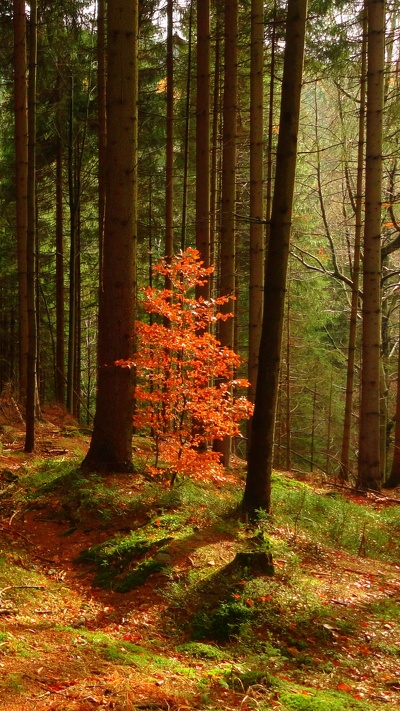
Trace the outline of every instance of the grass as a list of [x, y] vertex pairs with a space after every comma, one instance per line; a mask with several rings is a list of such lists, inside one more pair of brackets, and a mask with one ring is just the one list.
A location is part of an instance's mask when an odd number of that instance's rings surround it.
[[[149, 700], [156, 691], [172, 707], [192, 708], [196, 711], [224, 711], [238, 708], [268, 711], [277, 705], [284, 711], [375, 711], [396, 708], [395, 694], [398, 669], [400, 618], [397, 596], [384, 564], [398, 560], [393, 545], [399, 545], [400, 507], [383, 508], [366, 501], [364, 506], [336, 492], [325, 492], [284, 476], [274, 476], [272, 514], [260, 515], [256, 527], [246, 525], [235, 515], [241, 494], [240, 485], [219, 490], [209, 485], [183, 481], [171, 490], [141, 477], [104, 478], [83, 474], [74, 463], [36, 465], [40, 471], [36, 481], [32, 470], [21, 473], [19, 487], [26, 486], [25, 506], [40, 508], [45, 521], [64, 521], [57, 534], [67, 550], [70, 540], [84, 542], [89, 521], [93, 545], [82, 547], [77, 561], [69, 563], [72, 574], [66, 583], [54, 580], [63, 561], [43, 571], [14, 542], [0, 550], [0, 591], [4, 590], [2, 602], [12, 605], [24, 625], [37, 632], [47, 629], [61, 640], [70, 657], [91, 669], [119, 676], [129, 688], [147, 684]], [[6, 619], [0, 633], [0, 661], [13, 662], [37, 654], [47, 655], [53, 648], [51, 635], [39, 649]], [[231, 567], [237, 551], [273, 553], [274, 575], [265, 575], [248, 567]], [[3, 675], [0, 688], [16, 694], [24, 693], [25, 679], [9, 667]], [[34, 621], [37, 608], [63, 610], [61, 623], [41, 618]], [[76, 599], [82, 577], [86, 598]], [[362, 535], [366, 541], [365, 555], [358, 556]], [[26, 585], [45, 586], [39, 593]], [[103, 613], [110, 605], [113, 611], [103, 620]], [[73, 622], [83, 617], [82, 627], [72, 626]], [[92, 585], [105, 588], [99, 594]], [[137, 630], [140, 641], [132, 641]]]

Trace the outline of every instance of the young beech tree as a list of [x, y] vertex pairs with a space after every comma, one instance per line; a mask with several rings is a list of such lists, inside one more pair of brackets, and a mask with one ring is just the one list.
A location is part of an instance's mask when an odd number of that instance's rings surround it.
[[137, 372], [136, 399], [137, 411], [133, 419], [137, 428], [150, 430], [156, 442], [156, 463], [149, 471], [156, 471], [160, 458], [169, 465], [173, 482], [177, 474], [199, 477], [219, 476], [223, 471], [219, 453], [207, 450], [207, 443], [240, 434], [239, 422], [251, 415], [252, 405], [242, 396], [234, 397], [234, 390], [249, 386], [246, 380], [234, 379], [234, 371], [240, 366], [240, 357], [223, 345], [210, 332], [210, 324], [233, 316], [216, 312], [216, 308], [228, 303], [228, 296], [207, 300], [195, 297], [195, 289], [204, 285], [214, 267], [204, 267], [198, 251], [189, 248], [171, 259], [171, 264], [165, 258], [153, 270], [171, 285], [170, 289], [145, 288], [143, 306], [147, 313], [156, 315], [156, 322], [137, 321], [136, 332], [138, 353], [133, 360], [118, 362], [122, 367], [135, 367]]

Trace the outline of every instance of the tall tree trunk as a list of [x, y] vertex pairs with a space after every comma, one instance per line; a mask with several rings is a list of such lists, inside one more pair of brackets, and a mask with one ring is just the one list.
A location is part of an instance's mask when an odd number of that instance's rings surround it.
[[27, 370], [26, 419], [26, 434], [24, 451], [33, 452], [35, 440], [36, 399], [37, 395], [37, 332], [36, 309], [36, 171], [36, 86], [37, 64], [37, 0], [31, 0], [30, 7], [29, 36], [29, 70], [28, 93], [28, 201], [27, 260], [27, 294], [28, 316], [28, 347]]
[[106, 166], [106, 194], [103, 275], [99, 307], [98, 378], [94, 427], [89, 451], [83, 463], [86, 468], [119, 471], [132, 471], [132, 419], [133, 399], [131, 370], [114, 365], [115, 361], [132, 357], [134, 310], [135, 272], [137, 164], [137, 103], [138, 83], [137, 70], [138, 0], [108, 0], [107, 35], [107, 131]]
[[105, 196], [106, 129], [106, 70], [105, 63], [106, 59], [105, 54], [105, 0], [98, 0], [97, 5], [97, 88], [98, 94], [97, 98], [98, 114], [98, 207], [99, 213], [98, 218], [99, 240], [99, 264], [100, 286], [102, 283], [103, 250], [104, 234]]
[[77, 236], [77, 200], [75, 168], [74, 133], [74, 81], [73, 68], [71, 72], [70, 83], [69, 117], [68, 136], [68, 196], [70, 227], [69, 277], [69, 303], [68, 338], [67, 381], [66, 405], [69, 412], [73, 413], [73, 393], [75, 366], [76, 344], [76, 262], [77, 248], [76, 244]]
[[[206, 267], [210, 266], [210, 4], [209, 0], [197, 0], [197, 90], [196, 113], [196, 246]], [[204, 286], [196, 288], [196, 297], [209, 298], [209, 281], [207, 280]]]
[[351, 305], [348, 350], [346, 384], [346, 392], [339, 477], [346, 481], [349, 477], [350, 448], [352, 425], [356, 342], [357, 320], [359, 301], [360, 253], [362, 229], [363, 187], [365, 134], [366, 69], [367, 37], [367, 10], [365, 6], [363, 21], [363, 36], [361, 62], [360, 109], [359, 117], [357, 168], [355, 214], [355, 232], [353, 264]]
[[255, 406], [252, 422], [251, 447], [249, 452], [246, 485], [242, 504], [243, 512], [253, 518], [257, 509], [269, 510], [270, 504], [275, 418], [280, 366], [286, 283], [291, 227], [297, 153], [297, 147], [307, 8], [307, 0], [288, 0], [285, 47], [278, 144], [277, 149], [275, 185], [273, 197], [264, 290], [264, 307]]
[[65, 405], [65, 349], [64, 345], [65, 333], [64, 279], [64, 236], [63, 232], [64, 228], [63, 201], [63, 154], [61, 134], [61, 113], [62, 85], [61, 68], [59, 64], [58, 68], [57, 91], [56, 124], [57, 133], [56, 158], [56, 343], [55, 394], [56, 400], [60, 405]]
[[382, 169], [382, 151], [384, 91], [385, 0], [368, 0], [368, 51], [366, 144], [365, 207], [363, 278], [363, 313], [362, 346], [361, 391], [359, 450], [357, 487], [365, 489], [379, 489], [381, 485], [380, 452], [380, 387], [381, 365], [381, 235]]
[[16, 228], [18, 271], [19, 325], [19, 393], [21, 402], [25, 405], [27, 382], [28, 334], [27, 277], [27, 225], [28, 221], [27, 208], [28, 158], [28, 125], [27, 102], [27, 82], [26, 78], [27, 70], [26, 43], [26, 17], [25, 0], [14, 0], [13, 6], [14, 12], [14, 99], [15, 133], [16, 187]]
[[[223, 141], [221, 203], [220, 280], [220, 295], [225, 296], [234, 296], [235, 290], [235, 242], [236, 170], [237, 114], [238, 48], [238, 0], [226, 0], [224, 12], [224, 32], [225, 36], [224, 51], [224, 82], [223, 105]], [[231, 317], [221, 321], [219, 325], [219, 339], [222, 345], [233, 349], [234, 333], [234, 321]], [[225, 437], [223, 441], [216, 441], [215, 448], [221, 455], [221, 460], [224, 466], [229, 466], [231, 441], [229, 437]], [[221, 313], [230, 313], [233, 305], [229, 302], [221, 307]]]
[[183, 182], [182, 213], [181, 238], [181, 250], [184, 251], [186, 243], [187, 221], [188, 182], [189, 160], [190, 107], [191, 99], [191, 85], [192, 63], [192, 38], [193, 16], [193, 0], [190, 0], [189, 19], [188, 48], [186, 87], [185, 118], [184, 147], [184, 159]]
[[[252, 0], [251, 7], [251, 57], [250, 80], [250, 266], [249, 289], [249, 335], [248, 358], [248, 379], [250, 383], [247, 398], [254, 403], [257, 377], [259, 347], [261, 335], [263, 287], [263, 238], [264, 232], [263, 205], [263, 73], [264, 55], [263, 51], [264, 37], [264, 23], [263, 0]], [[251, 432], [251, 421], [249, 421], [248, 429], [249, 441]]]
[[[166, 184], [165, 207], [165, 254], [167, 258], [171, 257], [174, 251], [173, 209], [174, 187], [173, 165], [174, 151], [174, 72], [173, 49], [173, 0], [167, 0], [167, 56], [166, 60], [167, 76], [167, 89], [166, 144]], [[168, 278], [166, 281], [166, 287], [169, 288]]]

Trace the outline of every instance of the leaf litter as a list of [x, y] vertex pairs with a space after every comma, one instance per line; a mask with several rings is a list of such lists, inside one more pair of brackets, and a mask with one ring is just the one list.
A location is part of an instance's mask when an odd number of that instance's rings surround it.
[[[210, 521], [197, 507], [191, 512], [192, 535], [175, 536], [168, 547], [169, 570], [151, 575], [141, 586], [123, 594], [93, 585], [93, 569], [76, 561], [82, 551], [109, 540], [111, 534], [124, 535], [133, 524], [149, 527], [148, 517], [141, 511], [105, 521], [88, 516], [71, 521], [70, 511], [63, 512], [63, 497], [56, 492], [37, 508], [27, 505], [21, 493], [34, 469], [58, 452], [63, 460], [77, 461], [87, 446], [87, 440], [77, 432], [65, 438], [63, 427], [56, 426], [53, 422], [41, 429], [36, 460], [20, 451], [21, 431], [13, 430], [13, 440], [3, 450], [1, 465], [19, 477], [0, 502], [0, 701], [3, 711], [62, 711], [160, 709], [226, 711], [233, 709], [344, 709], [397, 709], [400, 701], [400, 616], [398, 609], [400, 590], [400, 567], [394, 562], [364, 557], [339, 548], [315, 546], [307, 535], [277, 524], [269, 537], [277, 548], [273, 579], [241, 580], [230, 594], [234, 603], [242, 604], [253, 614], [229, 641], [217, 644], [207, 638], [197, 652], [190, 641], [190, 627], [196, 610], [208, 602], [199, 595], [250, 537], [245, 527], [219, 520]], [[148, 484], [139, 475], [132, 477], [109, 477], [107, 485], [119, 488], [122, 504]], [[166, 523], [165, 510], [161, 505], [153, 520], [157, 534]], [[376, 506], [375, 499], [363, 499], [364, 506]], [[222, 656], [214, 658], [211, 649], [219, 649]], [[243, 477], [238, 470], [238, 483], [242, 486]]]

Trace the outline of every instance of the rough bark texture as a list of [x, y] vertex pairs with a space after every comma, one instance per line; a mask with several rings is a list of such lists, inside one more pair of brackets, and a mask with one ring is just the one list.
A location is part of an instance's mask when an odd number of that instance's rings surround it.
[[27, 91], [27, 84], [26, 75], [27, 69], [26, 46], [26, 17], [24, 0], [14, 0], [13, 8], [14, 12], [14, 100], [15, 134], [16, 186], [16, 229], [18, 269], [19, 325], [19, 392], [21, 401], [25, 404], [27, 381], [28, 326], [27, 287], [27, 220], [28, 144]]
[[30, 14], [29, 27], [30, 31], [29, 54], [28, 107], [28, 172], [27, 211], [28, 217], [27, 228], [27, 291], [28, 325], [27, 383], [26, 398], [26, 433], [24, 450], [32, 453], [35, 443], [35, 428], [37, 385], [36, 373], [37, 367], [37, 332], [36, 309], [36, 86], [37, 64], [37, 5], [36, 0], [32, 0], [30, 7]]
[[250, 269], [249, 292], [249, 336], [248, 359], [248, 377], [250, 384], [248, 392], [248, 399], [254, 403], [255, 396], [258, 362], [258, 357], [261, 334], [263, 289], [263, 237], [264, 233], [263, 206], [263, 80], [263, 57], [264, 25], [263, 0], [252, 0], [251, 11], [251, 63], [250, 86]]
[[252, 518], [257, 509], [269, 510], [270, 502], [275, 418], [279, 378], [286, 284], [286, 279], [290, 240], [297, 148], [307, 6], [307, 0], [289, 0], [287, 13], [286, 36], [275, 182], [270, 225], [270, 232], [264, 290], [264, 308], [254, 415], [252, 421], [251, 443], [248, 460], [248, 468], [245, 491], [242, 506], [244, 512]]
[[364, 164], [365, 128], [366, 71], [366, 49], [367, 13], [365, 8], [363, 23], [362, 62], [361, 71], [361, 81], [358, 149], [356, 199], [354, 254], [353, 259], [353, 278], [349, 334], [346, 385], [345, 405], [340, 466], [340, 478], [346, 481], [349, 477], [350, 445], [351, 439], [355, 366], [357, 320], [359, 300], [360, 253], [362, 229], [363, 186]]
[[[238, 70], [237, 58], [238, 50], [238, 0], [226, 0], [224, 12], [224, 60], [225, 74], [224, 72], [222, 155], [221, 217], [220, 238], [220, 294], [224, 296], [235, 295], [235, 242], [236, 166], [237, 121], [237, 92]], [[231, 317], [219, 323], [219, 338], [222, 345], [230, 348], [234, 348], [234, 321]], [[216, 441], [215, 450], [221, 453], [221, 461], [225, 466], [229, 466], [231, 439], [226, 437], [223, 441]], [[221, 312], [232, 312], [232, 302], [221, 306]]]
[[128, 359], [132, 354], [136, 227], [137, 96], [137, 0], [109, 0], [107, 29], [107, 138], [106, 161], [106, 197], [103, 274], [99, 306], [98, 381], [94, 426], [90, 449], [82, 465], [91, 469], [119, 471], [132, 469], [132, 412], [133, 404], [131, 370], [113, 365], [117, 359]]
[[363, 274], [363, 309], [361, 395], [359, 449], [357, 487], [365, 489], [379, 489], [381, 484], [380, 453], [380, 397], [381, 355], [381, 226], [382, 178], [382, 154], [384, 78], [385, 0], [368, 0], [368, 47], [366, 143], [365, 210]]
[[[210, 5], [209, 0], [197, 0], [197, 91], [196, 114], [196, 246], [206, 267], [210, 265]], [[204, 286], [196, 288], [196, 297], [209, 298], [209, 281]]]

